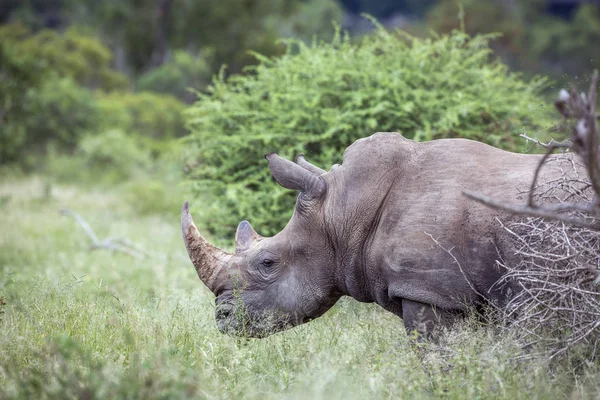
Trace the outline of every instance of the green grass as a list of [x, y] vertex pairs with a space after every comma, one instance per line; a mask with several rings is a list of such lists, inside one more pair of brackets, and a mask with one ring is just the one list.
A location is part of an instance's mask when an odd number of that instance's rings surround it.
[[[260, 340], [245, 340], [219, 334], [214, 321], [214, 297], [199, 281], [180, 241], [179, 208], [157, 215], [141, 211], [131, 200], [127, 185], [111, 190], [48, 185], [42, 178], [24, 178], [0, 182], [0, 295], [5, 301], [0, 318], [0, 398], [142, 398], [359, 399], [374, 398], [515, 399], [598, 398], [600, 394], [600, 367], [596, 364], [578, 365], [572, 362], [549, 366], [542, 360], [521, 351], [516, 341], [507, 335], [467, 325], [448, 334], [442, 347], [429, 344], [418, 346], [406, 337], [401, 320], [373, 305], [360, 304], [345, 298], [326, 315], [306, 325]], [[144, 258], [102, 250], [89, 251], [89, 239], [74, 219], [58, 214], [60, 208], [70, 208], [83, 216], [102, 238], [112, 236], [127, 238], [150, 254]], [[180, 194], [174, 194], [173, 203], [181, 203]]]

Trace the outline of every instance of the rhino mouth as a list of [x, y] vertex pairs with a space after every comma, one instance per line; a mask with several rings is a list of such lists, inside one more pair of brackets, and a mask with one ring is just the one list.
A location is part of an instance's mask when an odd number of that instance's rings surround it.
[[293, 321], [289, 314], [279, 313], [270, 311], [256, 312], [251, 312], [244, 305], [237, 304], [233, 302], [219, 302], [215, 312], [217, 326], [220, 332], [231, 336], [253, 338], [263, 338], [290, 328], [296, 325]]

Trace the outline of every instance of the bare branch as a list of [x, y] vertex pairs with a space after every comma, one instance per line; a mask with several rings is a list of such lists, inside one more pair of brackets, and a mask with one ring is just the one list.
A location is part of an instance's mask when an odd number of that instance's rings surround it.
[[471, 191], [463, 191], [462, 193], [467, 197], [493, 208], [508, 212], [514, 214], [532, 217], [540, 217], [563, 222], [571, 225], [589, 229], [600, 230], [600, 223], [588, 223], [582, 220], [558, 214], [559, 212], [572, 211], [579, 211], [589, 213], [595, 213], [596, 211], [594, 207], [577, 204], [558, 204], [554, 206], [547, 206], [543, 208], [537, 208], [526, 205], [508, 204], [496, 200], [488, 196], [481, 195]]
[[80, 215], [73, 211], [69, 209], [60, 209], [59, 213], [66, 216], [70, 216], [74, 218], [81, 226], [85, 232], [90, 238], [92, 242], [92, 246], [98, 245], [100, 242], [97, 235], [88, 223]]
[[148, 255], [145, 251], [139, 249], [131, 242], [126, 239], [118, 238], [107, 238], [101, 241], [92, 228], [85, 219], [75, 212], [69, 209], [60, 209], [59, 213], [66, 216], [70, 216], [74, 218], [84, 230], [92, 242], [90, 246], [90, 250], [101, 249], [107, 249], [122, 252], [130, 255], [134, 257], [138, 257], [141, 255]]
[[550, 144], [546, 153], [539, 163], [535, 171], [534, 177], [530, 186], [528, 198], [528, 206], [531, 208], [535, 207], [533, 200], [534, 195], [539, 173], [541, 169], [545, 163], [547, 159], [554, 151], [556, 147]]
[[561, 358], [576, 346], [586, 345], [586, 358], [592, 360], [598, 357], [598, 343], [600, 335], [600, 288], [595, 281], [600, 279], [600, 232], [539, 218], [525, 218], [502, 226], [513, 240], [515, 251], [519, 258], [518, 262], [510, 264], [499, 263], [507, 272], [503, 278], [512, 282], [520, 289], [510, 300], [503, 311], [504, 322], [512, 329], [523, 334], [523, 339], [527, 341], [525, 348], [535, 344], [536, 348], [547, 350], [550, 359]]
[[518, 136], [534, 143], [535, 144], [545, 148], [548, 148], [552, 146], [555, 148], [570, 148], [572, 144], [570, 140], [559, 142], [552, 139], [547, 143], [544, 143], [538, 140], [539, 139], [532, 138], [524, 134], [521, 134]]

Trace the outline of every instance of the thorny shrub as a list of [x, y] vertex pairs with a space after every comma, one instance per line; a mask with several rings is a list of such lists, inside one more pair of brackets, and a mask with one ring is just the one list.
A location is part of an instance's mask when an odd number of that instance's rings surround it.
[[[505, 278], [517, 284], [518, 291], [503, 311], [505, 320], [528, 340], [554, 358], [576, 353], [576, 357], [591, 360], [598, 359], [600, 339], [600, 153], [597, 109], [598, 71], [594, 71], [588, 93], [580, 93], [573, 88], [569, 91], [561, 90], [556, 105], [565, 122], [572, 120], [570, 142], [547, 144], [547, 156], [558, 147], [566, 147], [574, 153], [574, 158], [549, 159], [553, 166], [562, 172], [560, 178], [544, 182], [533, 181], [530, 189], [528, 206], [511, 209], [514, 213], [526, 216], [504, 227], [512, 236], [515, 245], [517, 261], [503, 263], [508, 272]], [[545, 167], [544, 159], [539, 163], [538, 170]]]
[[[600, 349], [600, 229], [573, 226], [560, 221], [553, 221], [538, 217], [525, 217], [504, 226], [510, 234], [520, 261], [516, 264], [504, 263], [507, 273], [504, 278], [515, 282], [519, 290], [503, 310], [503, 315], [507, 324], [511, 329], [521, 333], [528, 344], [534, 344], [553, 358], [566, 355], [577, 347], [586, 359], [597, 359]], [[589, 184], [585, 185], [585, 178], [573, 179], [564, 176], [557, 182], [552, 183], [563, 190], [564, 198], [572, 202], [591, 201], [593, 193]], [[571, 212], [572, 216], [593, 224], [594, 218], [579, 212]], [[537, 193], [538, 199], [545, 195]]]

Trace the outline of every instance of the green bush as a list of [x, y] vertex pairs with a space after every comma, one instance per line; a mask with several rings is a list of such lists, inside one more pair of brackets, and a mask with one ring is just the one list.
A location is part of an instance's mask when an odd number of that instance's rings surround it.
[[170, 182], [165, 182], [153, 179], [143, 179], [130, 182], [126, 187], [126, 193], [125, 198], [137, 214], [145, 215], [152, 214], [157, 214], [171, 216], [177, 218], [182, 201], [181, 200], [183, 196], [178, 186]]
[[456, 17], [460, 11], [456, 0], [441, 0], [428, 10], [425, 26], [438, 32], [448, 32], [462, 25], [468, 33], [477, 33], [502, 32], [502, 35], [494, 45], [495, 50], [515, 69], [526, 71], [543, 71], [560, 82], [567, 83], [568, 79], [577, 81], [578, 77], [600, 67], [600, 48], [597, 44], [600, 39], [600, 7], [596, 4], [582, 2], [569, 20], [546, 12], [547, 2], [542, 0], [515, 2], [509, 7], [499, 1], [460, 0], [460, 7], [465, 18], [460, 19]]
[[290, 158], [303, 151], [309, 160], [324, 168], [341, 161], [343, 150], [357, 139], [379, 131], [396, 131], [411, 139], [424, 140], [447, 137], [463, 137], [483, 141], [509, 150], [518, 150], [520, 141], [514, 138], [520, 133], [538, 129], [547, 124], [547, 114], [539, 96], [546, 80], [537, 78], [527, 82], [492, 57], [488, 44], [490, 36], [471, 37], [461, 32], [429, 39], [419, 39], [400, 32], [390, 33], [379, 27], [374, 34], [366, 37], [358, 45], [337, 33], [331, 43], [315, 43], [311, 46], [289, 40], [287, 53], [279, 58], [258, 57], [261, 63], [252, 69], [254, 73], [225, 79], [222, 74], [215, 79], [209, 93], [200, 95], [197, 104], [189, 111], [188, 122], [193, 133], [187, 142], [189, 150], [185, 166], [190, 178], [196, 180], [195, 193], [210, 201], [204, 208], [205, 224], [217, 236], [231, 235], [241, 218], [249, 218], [262, 234], [273, 234], [282, 228], [292, 212], [295, 195], [272, 182], [263, 154], [273, 151]]
[[200, 56], [195, 56], [185, 51], [179, 50], [175, 50], [171, 60], [152, 70], [151, 70], [140, 77], [137, 82], [137, 89], [141, 91], [150, 91], [169, 94], [185, 100], [193, 100], [195, 96], [188, 90], [191, 88], [202, 90], [209, 84], [213, 73], [211, 68], [212, 52], [205, 50]]
[[22, 53], [17, 46], [0, 39], [0, 161], [0, 165], [18, 159], [27, 138], [24, 122], [27, 116], [27, 111], [25, 99], [29, 88], [36, 88], [40, 86], [43, 67], [38, 59], [29, 54]]
[[132, 177], [135, 173], [149, 168], [150, 164], [150, 158], [148, 153], [145, 149], [141, 149], [138, 142], [132, 137], [117, 129], [112, 129], [99, 134], [86, 136], [81, 141], [79, 145], [78, 154], [84, 161], [87, 168], [97, 171], [104, 171], [100, 180], [107, 182], [115, 182], [124, 180]]
[[5, 122], [0, 129], [0, 136], [2, 140], [2, 148], [0, 152], [1, 162], [19, 161], [25, 168], [37, 167], [39, 155], [45, 153], [47, 145], [51, 143], [64, 151], [69, 151], [75, 148], [81, 136], [93, 129], [100, 119], [93, 93], [86, 89], [79, 86], [69, 79], [58, 80], [50, 80], [39, 86], [28, 86], [19, 100], [19, 104], [15, 104], [15, 108], [9, 108], [9, 113]]
[[59, 80], [50, 80], [38, 89], [32, 89], [28, 90], [25, 100], [28, 111], [28, 116], [24, 122], [27, 130], [28, 140], [31, 146], [41, 146], [48, 141], [55, 141], [62, 149], [74, 149], [82, 135], [94, 129], [101, 120], [101, 116], [98, 109], [92, 92], [79, 86], [70, 79], [61, 79]]
[[110, 68], [111, 52], [96, 39], [71, 29], [63, 34], [47, 30], [33, 34], [21, 24], [0, 25], [0, 112], [0, 163], [18, 162], [27, 169], [39, 164], [39, 156], [45, 153], [48, 144], [52, 144], [56, 150], [69, 152], [75, 148], [81, 136], [95, 129], [101, 120], [95, 95], [89, 88], [111, 89], [126, 86], [126, 78]]
[[105, 129], [119, 128], [131, 135], [146, 137], [154, 139], [168, 139], [181, 136], [185, 133], [184, 121], [182, 114], [185, 107], [184, 103], [169, 95], [146, 92], [133, 93], [129, 92], [113, 92], [106, 94], [98, 95], [98, 106], [104, 118], [100, 125]]
[[95, 37], [88, 34], [78, 27], [72, 27], [63, 33], [51, 30], [42, 30], [33, 34], [21, 22], [0, 26], [0, 42], [17, 47], [20, 53], [34, 57], [42, 64], [47, 74], [61, 78], [69, 78], [83, 86], [91, 88], [99, 88], [107, 90], [127, 88], [128, 84], [126, 77], [112, 68], [112, 51]]

